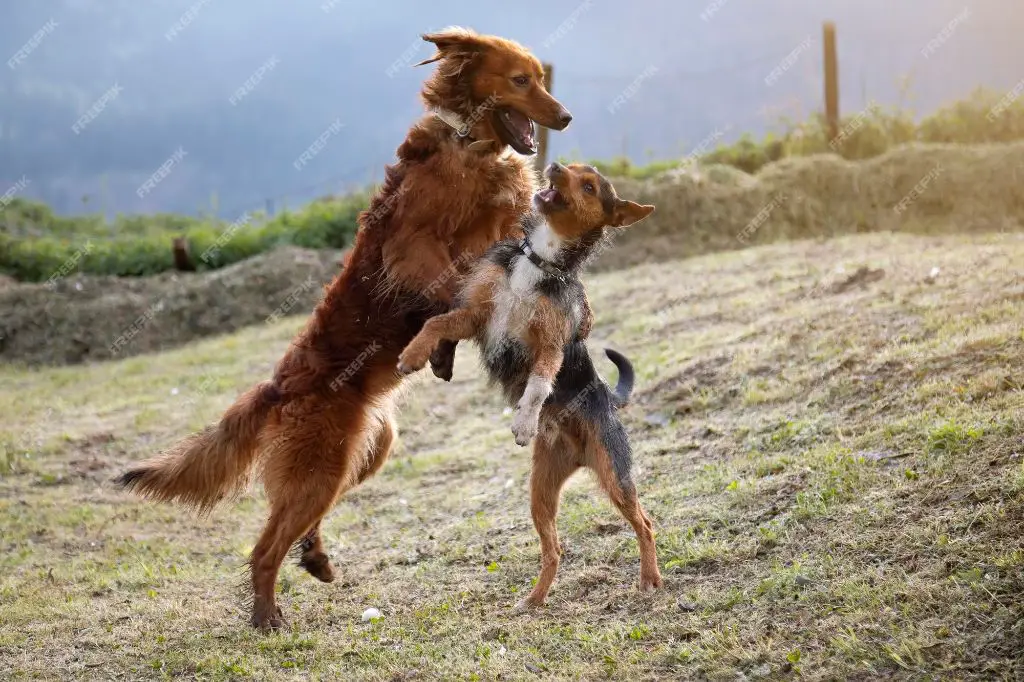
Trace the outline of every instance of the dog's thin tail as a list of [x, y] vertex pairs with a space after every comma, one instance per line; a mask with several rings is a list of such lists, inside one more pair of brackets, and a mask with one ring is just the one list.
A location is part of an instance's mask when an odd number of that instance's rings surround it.
[[634, 369], [630, 361], [623, 355], [609, 348], [605, 348], [605, 354], [618, 370], [618, 381], [613, 393], [616, 406], [621, 408], [627, 404], [631, 396], [633, 390], [635, 379]]
[[162, 501], [177, 501], [205, 513], [212, 509], [219, 501], [236, 493], [244, 487], [257, 455], [257, 437], [269, 413], [282, 399], [273, 381], [265, 381], [248, 390], [227, 410], [219, 422], [180, 441], [167, 451], [135, 466], [115, 480], [118, 485], [152, 499]]

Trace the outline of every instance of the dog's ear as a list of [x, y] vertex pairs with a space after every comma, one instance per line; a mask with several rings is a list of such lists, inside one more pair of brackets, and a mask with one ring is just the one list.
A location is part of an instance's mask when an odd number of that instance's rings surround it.
[[643, 205], [627, 200], [617, 199], [613, 213], [612, 221], [610, 225], [614, 227], [625, 227], [633, 224], [645, 218], [655, 210], [655, 206], [651, 205]]
[[438, 50], [433, 56], [414, 65], [418, 66], [432, 63], [449, 56], [459, 53], [471, 53], [481, 51], [485, 46], [485, 42], [479, 35], [468, 29], [453, 27], [435, 33], [425, 34], [421, 36], [425, 41], [433, 43]]

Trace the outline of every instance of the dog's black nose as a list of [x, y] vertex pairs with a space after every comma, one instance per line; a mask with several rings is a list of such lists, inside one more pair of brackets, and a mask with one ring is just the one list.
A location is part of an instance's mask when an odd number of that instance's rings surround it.
[[564, 169], [562, 165], [556, 162], [551, 162], [553, 163], [549, 164], [546, 170], [548, 175], [557, 175], [561, 173]]
[[564, 109], [559, 116], [559, 121], [561, 125], [562, 129], [568, 126], [572, 119], [573, 118], [570, 112]]

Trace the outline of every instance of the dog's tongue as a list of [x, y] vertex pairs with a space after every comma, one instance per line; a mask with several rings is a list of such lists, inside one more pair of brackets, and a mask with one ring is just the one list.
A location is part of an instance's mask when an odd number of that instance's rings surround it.
[[529, 145], [533, 146], [533, 124], [530, 119], [517, 111], [513, 110], [509, 110], [509, 117], [508, 119], [512, 126], [518, 137]]

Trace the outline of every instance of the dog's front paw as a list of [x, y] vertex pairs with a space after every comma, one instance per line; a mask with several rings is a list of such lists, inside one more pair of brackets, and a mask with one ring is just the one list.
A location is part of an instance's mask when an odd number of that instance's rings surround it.
[[533, 438], [537, 435], [538, 429], [538, 416], [527, 410], [519, 408], [513, 421], [512, 429], [517, 445], [524, 446], [528, 445]]
[[417, 353], [405, 351], [400, 355], [397, 367], [397, 371], [404, 376], [415, 372], [423, 368], [428, 358], [419, 356]]

